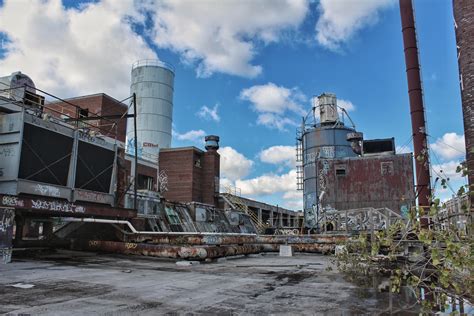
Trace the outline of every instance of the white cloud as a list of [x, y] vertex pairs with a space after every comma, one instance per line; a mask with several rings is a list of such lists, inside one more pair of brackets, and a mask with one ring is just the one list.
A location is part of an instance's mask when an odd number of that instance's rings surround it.
[[271, 174], [266, 174], [255, 178], [243, 180], [236, 180], [236, 186], [241, 189], [242, 194], [245, 195], [257, 196], [262, 195], [270, 195], [276, 193], [283, 193], [291, 191], [296, 191], [296, 169], [292, 169], [287, 173], [281, 175]]
[[177, 140], [184, 141], [189, 141], [198, 143], [203, 142], [204, 142], [204, 137], [206, 136], [206, 132], [200, 129], [201, 130], [192, 130], [185, 133], [181, 134], [173, 130], [173, 135]]
[[278, 86], [270, 82], [263, 85], [256, 85], [241, 91], [240, 96], [241, 99], [252, 103], [253, 108], [258, 114], [257, 124], [263, 125], [271, 128], [275, 128], [283, 131], [287, 125], [294, 126], [299, 125], [292, 119], [286, 116], [291, 113], [301, 115], [306, 114], [300, 103], [306, 101], [306, 97], [296, 88], [290, 89], [282, 86]]
[[445, 133], [442, 137], [437, 139], [434, 143], [430, 144], [431, 149], [438, 155], [442, 157], [443, 159], [448, 160], [452, 159], [461, 158], [465, 156], [465, 144], [464, 135], [459, 135], [455, 133]]
[[154, 29], [153, 39], [157, 46], [163, 48], [168, 48], [181, 54], [183, 61], [189, 64], [196, 64], [198, 76], [205, 77], [218, 72], [247, 77], [254, 77], [262, 73], [262, 67], [252, 63], [257, 51], [256, 44], [261, 43], [266, 44], [279, 41], [282, 32], [297, 28], [303, 21], [308, 11], [308, 0], [264, 0], [246, 1], [230, 0], [222, 1], [204, 0], [198, 1], [176, 0], [155, 1], [150, 7], [153, 11]]
[[296, 200], [285, 201], [283, 204], [283, 207], [294, 210], [301, 211], [303, 208], [303, 198], [301, 197], [300, 199]]
[[219, 104], [217, 104], [212, 108], [210, 108], [206, 106], [202, 106], [198, 112], [197, 111], [196, 115], [204, 119], [211, 120], [218, 122], [220, 121], [220, 117], [218, 113], [218, 110]]
[[433, 165], [432, 167], [435, 172], [433, 175], [434, 178], [438, 177], [442, 178], [439, 181], [444, 178], [445, 179], [449, 178], [449, 179], [453, 181], [463, 179], [462, 174], [463, 173], [457, 173], [456, 170], [458, 166], [460, 166], [461, 162], [459, 161], [449, 161], [449, 162], [438, 164]]
[[250, 172], [253, 165], [253, 161], [247, 158], [242, 154], [237, 151], [231, 147], [221, 147], [218, 151], [220, 155], [220, 165], [221, 177], [233, 181], [246, 177]]
[[337, 99], [337, 105], [342, 108], [346, 110], [347, 112], [354, 111], [355, 109], [355, 107], [352, 102], [347, 100], [341, 99]]
[[15, 71], [21, 71], [30, 76], [39, 88], [64, 97], [101, 92], [107, 93], [117, 98], [129, 96], [130, 74], [131, 63], [139, 59], [157, 57], [139, 35], [132, 30], [132, 23], [144, 23], [144, 17], [137, 10], [132, 0], [106, 0], [81, 6], [73, 9], [65, 9], [60, 0], [34, 1], [18, 1], [6, 0], [0, 10], [0, 30], [9, 38], [3, 47], [5, 55], [0, 61], [1, 75], [7, 75]]
[[356, 32], [360, 31], [363, 27], [377, 23], [380, 11], [392, 5], [396, 0], [321, 0], [318, 6], [318, 10], [320, 15], [316, 25], [316, 38], [319, 44], [328, 49], [335, 51], [340, 50], [341, 46], [352, 38]]
[[285, 165], [294, 168], [296, 165], [296, 150], [294, 146], [273, 146], [261, 151], [258, 156], [261, 161], [267, 163], [278, 165]]

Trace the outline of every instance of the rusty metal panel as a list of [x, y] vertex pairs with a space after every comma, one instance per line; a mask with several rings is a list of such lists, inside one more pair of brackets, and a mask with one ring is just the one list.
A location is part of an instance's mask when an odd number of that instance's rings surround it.
[[13, 230], [15, 213], [13, 208], [9, 208], [1, 207], [0, 210], [0, 264], [5, 264], [11, 261], [12, 250]]
[[23, 197], [0, 194], [0, 207], [12, 207], [18, 210], [38, 214], [56, 216], [72, 216], [77, 217], [94, 216], [120, 218], [133, 218], [137, 216], [137, 212], [130, 209], [115, 208], [101, 205], [79, 204], [69, 202], [64, 200], [41, 197]]
[[319, 190], [325, 192], [321, 201], [322, 208], [334, 208], [338, 210], [363, 208], [368, 207], [381, 208], [386, 207], [400, 214], [402, 208], [414, 205], [413, 161], [411, 154], [404, 154], [400, 155], [387, 155], [319, 161]]

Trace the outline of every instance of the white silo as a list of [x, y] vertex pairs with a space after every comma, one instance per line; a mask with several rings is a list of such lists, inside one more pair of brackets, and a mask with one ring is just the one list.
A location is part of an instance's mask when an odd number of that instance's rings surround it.
[[[174, 70], [172, 66], [159, 60], [142, 60], [133, 64], [131, 74], [131, 94], [136, 93], [137, 109], [137, 124], [138, 156], [151, 160], [156, 161], [160, 148], [169, 148], [171, 143], [174, 79]], [[127, 153], [134, 154], [134, 119], [129, 117], [127, 125]], [[133, 107], [130, 107], [129, 114], [133, 114]]]

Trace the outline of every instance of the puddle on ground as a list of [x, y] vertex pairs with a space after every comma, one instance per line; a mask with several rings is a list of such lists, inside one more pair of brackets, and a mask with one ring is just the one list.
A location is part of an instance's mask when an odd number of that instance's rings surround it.
[[[390, 278], [377, 274], [360, 276], [353, 275], [344, 277], [346, 280], [357, 286], [354, 290], [355, 295], [359, 298], [375, 304], [378, 309], [392, 313], [417, 314], [425, 311], [417, 300], [415, 291], [421, 291], [421, 296], [424, 300], [436, 303], [436, 298], [432, 296], [428, 297], [423, 295], [423, 289], [406, 286], [401, 286], [399, 294], [390, 292]], [[447, 306], [442, 306], [437, 303], [429, 313], [435, 313], [448, 314], [454, 311], [462, 315], [470, 315], [474, 314], [474, 306], [465, 300], [461, 300], [449, 297]]]

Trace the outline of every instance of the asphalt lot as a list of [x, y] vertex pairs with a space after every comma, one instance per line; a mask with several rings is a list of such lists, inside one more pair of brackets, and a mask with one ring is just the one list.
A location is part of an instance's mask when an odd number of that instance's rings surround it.
[[388, 310], [388, 293], [380, 293], [374, 289], [358, 287], [348, 282], [334, 269], [330, 271], [326, 268], [331, 265], [330, 257], [322, 255], [297, 254], [292, 257], [280, 257], [276, 254], [256, 255], [193, 265], [179, 265], [175, 261], [144, 257], [65, 251], [60, 251], [31, 258], [15, 259], [9, 264], [0, 266], [0, 313], [44, 315], [154, 315], [158, 314], [215, 315], [265, 315], [269, 314], [308, 315], [320, 314], [332, 315], [378, 314]]

